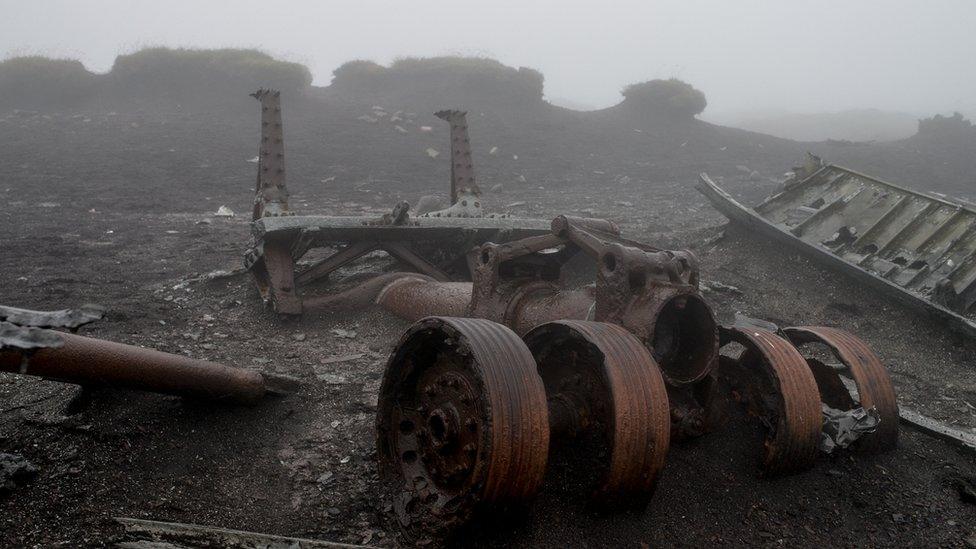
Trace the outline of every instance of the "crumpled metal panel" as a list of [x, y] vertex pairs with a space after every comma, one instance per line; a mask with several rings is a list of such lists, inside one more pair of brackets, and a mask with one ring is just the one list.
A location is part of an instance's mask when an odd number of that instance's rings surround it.
[[0, 321], [0, 350], [34, 351], [38, 349], [59, 347], [63, 345], [63, 340], [54, 332], [37, 328], [20, 326], [13, 323]]
[[52, 311], [40, 311], [24, 309], [0, 305], [0, 320], [25, 327], [48, 328], [67, 328], [72, 330], [100, 319], [105, 315], [105, 309], [99, 305], [91, 304], [86, 304], [77, 308]]

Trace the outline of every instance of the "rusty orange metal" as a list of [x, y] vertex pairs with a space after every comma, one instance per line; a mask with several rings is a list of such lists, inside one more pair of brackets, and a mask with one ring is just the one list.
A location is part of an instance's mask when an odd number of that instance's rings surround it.
[[869, 452], [884, 452], [896, 449], [898, 438], [899, 414], [897, 399], [892, 381], [883, 363], [864, 341], [854, 335], [839, 328], [827, 327], [803, 326], [783, 329], [785, 333], [794, 344], [802, 350], [804, 345], [818, 343], [826, 345], [846, 368], [856, 387], [858, 398], [856, 402], [842, 381], [839, 373], [814, 359], [808, 359], [811, 368], [818, 373], [817, 379], [825, 402], [841, 409], [849, 409], [856, 403], [865, 408], [876, 408], [881, 419], [877, 430], [856, 442], [858, 450]]

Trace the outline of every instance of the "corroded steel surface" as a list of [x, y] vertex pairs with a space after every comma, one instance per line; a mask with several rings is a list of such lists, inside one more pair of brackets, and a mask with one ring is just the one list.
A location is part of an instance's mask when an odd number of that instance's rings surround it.
[[450, 196], [452, 204], [456, 204], [461, 193], [473, 196], [480, 196], [480, 190], [475, 182], [475, 177], [471, 152], [471, 148], [466, 117], [467, 112], [456, 110], [437, 111], [434, 115], [448, 122], [450, 127], [451, 151], [451, 179]]
[[762, 462], [766, 474], [781, 474], [803, 470], [812, 466], [817, 455], [822, 423], [820, 399], [817, 383], [804, 358], [790, 342], [768, 331], [754, 328], [741, 329], [733, 327], [723, 331], [723, 339], [736, 342], [745, 348], [740, 357], [723, 360], [723, 375], [727, 376], [741, 397], [745, 399], [752, 413], [764, 417], [767, 430]]
[[[784, 330], [789, 339], [802, 351], [804, 345], [818, 343], [826, 345], [848, 370], [856, 385], [859, 404], [865, 408], [876, 408], [881, 418], [877, 431], [866, 436], [856, 443], [860, 450], [872, 452], [890, 451], [897, 448], [899, 415], [897, 400], [893, 384], [887, 371], [880, 359], [862, 340], [850, 333], [837, 328], [804, 326], [788, 328]], [[812, 358], [810, 367], [819, 373], [818, 380], [825, 402], [841, 409], [849, 409], [856, 402], [841, 382], [838, 373], [828, 368], [816, 365], [816, 361]]]
[[638, 339], [621, 327], [606, 323], [564, 320], [541, 325], [526, 334], [525, 341], [535, 357], [549, 400], [551, 431], [565, 439], [572, 451], [576, 451], [588, 431], [598, 440], [596, 451], [605, 453], [589, 457], [585, 465], [596, 464], [583, 475], [596, 477], [592, 483], [593, 496], [603, 503], [631, 506], [644, 504], [653, 492], [658, 476], [664, 465], [670, 439], [670, 411], [664, 381], [649, 352]]
[[429, 316], [449, 316], [460, 317], [464, 316], [471, 296], [471, 283], [461, 282], [442, 282], [414, 277], [405, 277], [393, 281], [385, 286], [376, 297], [376, 303], [392, 313], [411, 322]]
[[530, 351], [514, 332], [496, 323], [480, 319], [430, 317], [416, 323], [403, 336], [389, 360], [381, 388], [377, 418], [377, 443], [381, 472], [393, 494], [394, 507], [402, 525], [409, 530], [438, 532], [464, 522], [479, 504], [499, 504], [521, 502], [533, 497], [543, 481], [549, 442], [545, 391]]
[[731, 220], [766, 236], [793, 246], [821, 262], [936, 318], [947, 321], [958, 331], [976, 336], [976, 226], [976, 210], [969, 206], [910, 190], [840, 166], [826, 164], [812, 156], [813, 165], [799, 172], [797, 178], [787, 182], [785, 188], [754, 208], [745, 207], [720, 188], [705, 174], [700, 175], [699, 189], [719, 211]]
[[265, 395], [265, 380], [259, 373], [158, 351], [59, 332], [47, 332], [61, 339], [63, 345], [39, 349], [27, 354], [17, 351], [0, 351], [0, 371], [40, 376], [49, 379], [87, 385], [93, 385], [142, 390], [233, 403], [254, 404]]
[[261, 104], [261, 139], [259, 147], [257, 177], [255, 199], [252, 216], [255, 220], [268, 216], [288, 215], [289, 211], [284, 159], [284, 150], [282, 116], [279, 90], [260, 89], [252, 94]]

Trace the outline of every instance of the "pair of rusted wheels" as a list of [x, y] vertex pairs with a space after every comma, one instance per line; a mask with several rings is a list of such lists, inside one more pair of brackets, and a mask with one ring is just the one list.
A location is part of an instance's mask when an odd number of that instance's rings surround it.
[[732, 342], [743, 346], [736, 358], [725, 353], [720, 357], [723, 374], [729, 379], [753, 414], [762, 417], [767, 429], [761, 464], [768, 475], [787, 474], [809, 468], [815, 462], [822, 434], [822, 404], [841, 410], [850, 410], [858, 406], [877, 411], [880, 421], [877, 430], [856, 441], [856, 449], [865, 452], [881, 452], [895, 449], [898, 436], [898, 408], [893, 384], [881, 361], [862, 340], [843, 330], [827, 327], [797, 327], [783, 329], [784, 337], [763, 329], [731, 327], [721, 330], [721, 343], [724, 348]]
[[670, 417], [667, 394], [661, 373], [645, 346], [627, 330], [612, 324], [584, 321], [559, 321], [540, 325], [520, 338], [506, 326], [483, 319], [430, 317], [418, 322], [403, 335], [388, 363], [380, 394], [377, 419], [377, 443], [381, 472], [393, 498], [396, 516], [404, 529], [441, 532], [466, 521], [478, 506], [504, 506], [526, 502], [540, 490], [550, 459], [550, 448], [558, 452], [560, 440], [586, 440], [597, 444], [587, 490], [600, 503], [647, 502], [669, 447]]

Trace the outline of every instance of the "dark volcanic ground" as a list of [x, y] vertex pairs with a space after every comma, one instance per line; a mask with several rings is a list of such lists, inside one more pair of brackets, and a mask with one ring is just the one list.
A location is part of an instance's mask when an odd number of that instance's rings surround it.
[[[38, 478], [0, 497], [0, 544], [10, 547], [104, 545], [120, 539], [114, 515], [177, 521], [358, 543], [396, 544], [377, 482], [373, 430], [376, 396], [386, 356], [406, 324], [380, 311], [284, 321], [265, 311], [245, 276], [204, 280], [206, 272], [237, 268], [248, 234], [246, 215], [251, 203], [257, 126], [256, 118], [181, 114], [99, 114], [0, 114], [0, 303], [49, 310], [93, 301], [109, 307], [107, 319], [83, 330], [83, 334], [300, 377], [307, 383], [299, 393], [252, 408], [216, 407], [172, 397], [102, 390], [77, 414], [63, 414], [76, 389], [27, 377], [0, 375], [0, 452], [22, 454], [41, 469]], [[471, 115], [476, 166], [484, 189], [503, 184], [485, 200], [493, 209], [536, 218], [575, 213], [618, 220], [627, 236], [665, 247], [690, 247], [700, 255], [704, 279], [735, 286], [742, 292], [707, 294], [724, 320], [738, 311], [784, 324], [830, 324], [856, 331], [878, 351], [892, 371], [902, 404], [970, 430], [976, 426], [976, 346], [791, 253], [728, 227], [692, 188], [696, 171], [724, 166], [725, 185], [753, 203], [777, 186], [764, 176], [755, 181], [736, 164], [771, 174], [789, 167], [802, 147], [740, 139], [709, 156], [663, 137], [630, 143], [629, 160], [585, 152], [605, 145], [551, 120], [514, 127], [503, 119]], [[469, 545], [533, 547], [699, 545], [960, 546], [976, 544], [976, 506], [961, 501], [954, 479], [976, 475], [973, 457], [906, 429], [898, 451], [887, 456], [822, 458], [812, 471], [782, 479], [758, 479], [759, 431], [732, 408], [727, 426], [696, 441], [673, 445], [658, 491], [645, 513], [605, 515], [589, 511], [551, 483], [523, 520], [474, 524], [459, 541]], [[448, 162], [425, 156], [428, 146], [446, 153], [446, 125], [421, 114], [406, 135], [356, 119], [362, 108], [293, 114], [285, 122], [293, 208], [305, 212], [379, 215], [401, 200], [447, 191]], [[607, 139], [644, 139], [632, 129], [606, 127]], [[232, 220], [211, 217], [220, 204], [239, 212]]]

